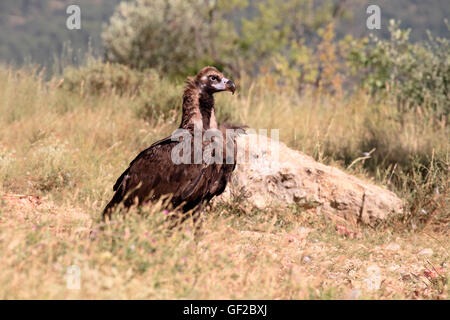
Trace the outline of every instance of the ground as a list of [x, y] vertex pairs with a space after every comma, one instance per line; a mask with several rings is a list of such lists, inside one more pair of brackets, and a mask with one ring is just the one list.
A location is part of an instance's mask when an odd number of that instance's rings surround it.
[[[220, 203], [206, 211], [200, 229], [194, 232], [189, 221], [181, 230], [169, 232], [165, 229], [167, 211], [156, 208], [144, 210], [144, 217], [133, 212], [125, 219], [119, 218], [105, 227], [98, 216], [69, 205], [57, 205], [44, 198], [11, 194], [2, 194], [0, 228], [1, 276], [0, 297], [11, 299], [70, 299], [74, 298], [89, 299], [287, 299], [424, 299], [448, 299], [448, 257], [449, 237], [426, 231], [414, 233], [351, 227], [328, 217], [302, 211], [276, 209], [263, 215], [258, 212], [241, 210], [231, 214], [227, 203]], [[79, 273], [79, 288], [76, 282]]]

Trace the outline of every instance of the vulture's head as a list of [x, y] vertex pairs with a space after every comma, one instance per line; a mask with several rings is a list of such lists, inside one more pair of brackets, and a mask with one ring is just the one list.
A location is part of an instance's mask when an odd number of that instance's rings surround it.
[[228, 79], [220, 72], [214, 67], [209, 66], [203, 68], [197, 75], [195, 78], [196, 83], [202, 90], [211, 94], [218, 92], [225, 91], [229, 91], [234, 94], [236, 87], [232, 81]]

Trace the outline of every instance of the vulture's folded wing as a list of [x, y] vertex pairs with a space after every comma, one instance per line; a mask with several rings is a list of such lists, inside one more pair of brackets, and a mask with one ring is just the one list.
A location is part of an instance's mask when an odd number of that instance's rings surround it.
[[188, 201], [199, 202], [207, 190], [208, 176], [210, 169], [203, 164], [174, 164], [171, 158], [172, 149], [178, 142], [166, 138], [154, 144], [139, 154], [130, 164], [129, 168], [123, 172], [117, 181], [114, 187], [116, 194], [113, 199], [116, 203], [124, 201], [125, 206], [131, 206], [137, 198], [140, 203], [147, 200], [157, 199], [163, 195], [172, 195], [172, 203], [176, 206]]

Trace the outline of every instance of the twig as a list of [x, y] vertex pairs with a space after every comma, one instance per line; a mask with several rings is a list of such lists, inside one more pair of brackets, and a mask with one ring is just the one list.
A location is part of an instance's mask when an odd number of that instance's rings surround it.
[[347, 170], [351, 168], [354, 164], [362, 160], [368, 159], [371, 158], [371, 154], [377, 149], [375, 148], [374, 148], [366, 154], [368, 154], [368, 155], [361, 157], [359, 157], [352, 162], [347, 168]]

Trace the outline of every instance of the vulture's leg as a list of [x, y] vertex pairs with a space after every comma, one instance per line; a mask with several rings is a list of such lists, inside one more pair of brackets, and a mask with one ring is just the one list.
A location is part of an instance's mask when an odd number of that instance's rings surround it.
[[194, 227], [195, 227], [200, 223], [197, 223], [201, 217], [201, 214], [203, 210], [203, 203], [197, 205], [194, 209], [192, 209], [187, 212], [181, 212], [178, 214], [170, 217], [171, 222], [168, 229], [172, 229], [176, 227], [180, 227], [185, 221], [192, 217], [192, 219]]

